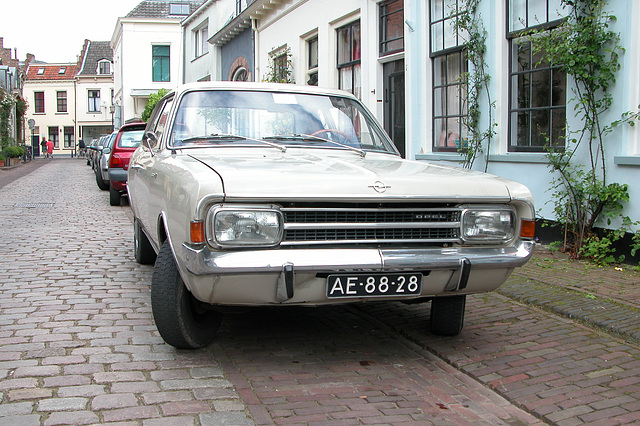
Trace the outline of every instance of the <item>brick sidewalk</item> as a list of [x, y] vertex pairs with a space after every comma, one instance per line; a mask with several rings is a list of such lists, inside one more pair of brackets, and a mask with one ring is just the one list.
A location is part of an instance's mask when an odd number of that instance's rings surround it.
[[640, 342], [640, 274], [627, 265], [621, 266], [605, 266], [601, 267], [585, 261], [573, 261], [564, 256], [546, 250], [538, 245], [534, 256], [523, 268], [517, 269], [506, 283], [497, 290], [501, 294], [567, 317], [580, 320], [591, 325], [619, 335], [630, 342], [636, 343]]

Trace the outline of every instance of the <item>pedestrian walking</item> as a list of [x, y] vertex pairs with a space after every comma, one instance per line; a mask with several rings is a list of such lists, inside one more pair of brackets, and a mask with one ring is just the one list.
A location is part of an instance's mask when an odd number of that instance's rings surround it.
[[53, 154], [54, 144], [51, 140], [48, 140], [46, 143], [47, 154], [47, 158], [53, 158]]
[[47, 155], [47, 141], [45, 137], [42, 137], [42, 140], [40, 144], [41, 146], [41, 155], [46, 157]]

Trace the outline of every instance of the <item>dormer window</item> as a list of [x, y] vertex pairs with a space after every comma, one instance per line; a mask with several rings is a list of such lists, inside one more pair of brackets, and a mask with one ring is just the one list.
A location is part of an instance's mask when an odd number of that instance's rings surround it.
[[174, 3], [170, 3], [170, 9], [169, 11], [170, 15], [182, 15], [186, 16], [190, 14], [190, 9], [189, 4]]
[[98, 74], [101, 75], [107, 75], [111, 74], [111, 62], [107, 60], [103, 60], [98, 62]]
[[38, 68], [37, 73], [37, 75], [43, 75], [45, 70], [44, 68]]
[[60, 67], [58, 73], [59, 74], [65, 74], [66, 70], [66, 67]]

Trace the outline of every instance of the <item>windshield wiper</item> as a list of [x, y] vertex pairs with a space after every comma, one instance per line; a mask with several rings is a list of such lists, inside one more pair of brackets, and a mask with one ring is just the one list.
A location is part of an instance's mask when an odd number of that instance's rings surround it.
[[314, 136], [311, 136], [295, 134], [293, 135], [279, 135], [269, 136], [263, 137], [263, 140], [272, 140], [293, 141], [314, 141], [325, 142], [325, 139]]
[[350, 150], [356, 152], [362, 157], [364, 158], [366, 155], [366, 151], [361, 149], [357, 148], [344, 144], [324, 138], [317, 136], [310, 135], [304, 134], [296, 135], [296, 136], [300, 136], [317, 140], [321, 140], [326, 142], [331, 143]]
[[188, 143], [196, 141], [214, 141], [235, 140], [246, 140], [246, 138], [242, 136], [235, 135], [229, 134], [211, 134], [209, 135], [194, 136], [182, 140], [183, 143]]
[[278, 144], [268, 142], [263, 140], [231, 134], [212, 134], [209, 135], [190, 137], [182, 141], [183, 143], [187, 143], [199, 140], [212, 141], [234, 141], [249, 140], [254, 141], [268, 145], [276, 148], [283, 152], [286, 152], [286, 147]]

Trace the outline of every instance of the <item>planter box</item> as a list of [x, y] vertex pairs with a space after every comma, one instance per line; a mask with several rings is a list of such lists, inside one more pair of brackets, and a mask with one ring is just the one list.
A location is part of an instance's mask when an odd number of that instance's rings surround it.
[[20, 164], [21, 160], [20, 158], [11, 158], [9, 159], [10, 161], [9, 166], [16, 166]]

